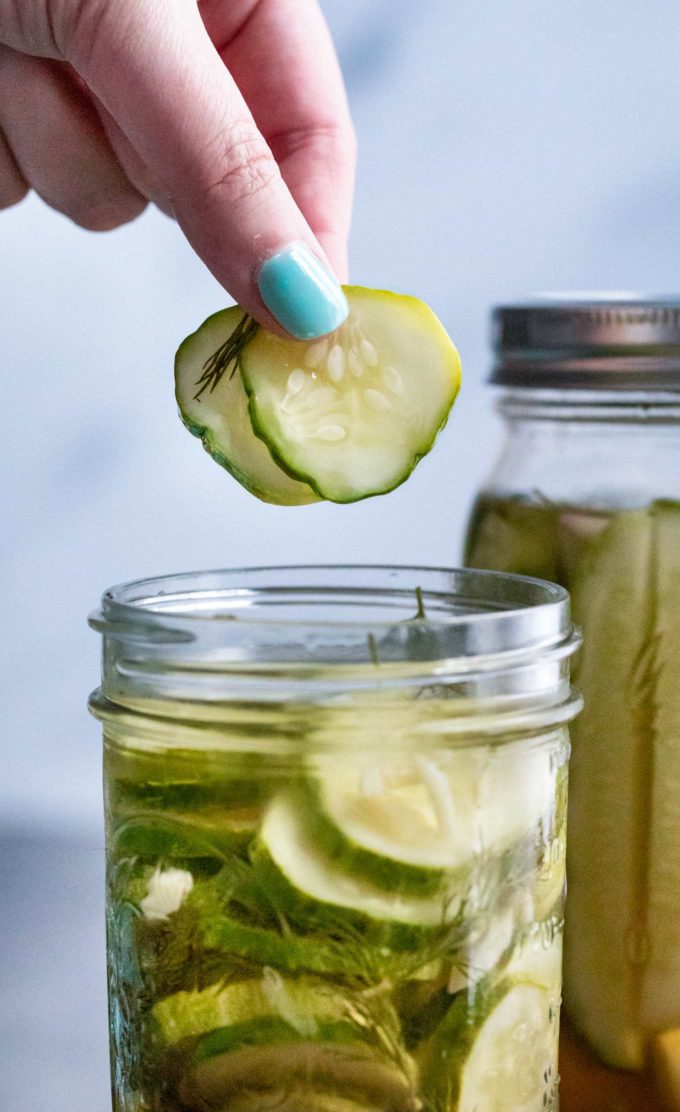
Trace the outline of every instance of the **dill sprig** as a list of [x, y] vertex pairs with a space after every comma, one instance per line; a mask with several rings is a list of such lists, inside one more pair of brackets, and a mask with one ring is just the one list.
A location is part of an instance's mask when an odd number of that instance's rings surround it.
[[229, 379], [240, 367], [242, 354], [245, 348], [255, 335], [259, 327], [258, 323], [247, 314], [244, 314], [239, 323], [227, 339], [204, 364], [201, 376], [196, 382], [197, 390], [193, 400], [198, 400], [207, 389], [211, 394], [219, 383], [226, 372], [230, 370]]
[[422, 589], [419, 585], [415, 587], [415, 592], [417, 603], [417, 612], [413, 620], [426, 620], [425, 606], [424, 606]]

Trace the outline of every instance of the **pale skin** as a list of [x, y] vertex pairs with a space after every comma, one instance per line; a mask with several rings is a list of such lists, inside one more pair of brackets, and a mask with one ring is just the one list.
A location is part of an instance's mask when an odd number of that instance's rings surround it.
[[341, 282], [347, 279], [347, 248], [355, 162], [355, 140], [341, 75], [328, 28], [314, 0], [95, 0], [0, 0], [0, 209], [15, 205], [33, 188], [48, 204], [86, 229], [105, 232], [136, 218], [150, 201], [175, 218], [195, 250], [233, 298], [266, 327], [281, 331], [260, 298], [255, 278], [262, 261], [290, 243], [302, 241], [332, 268]]

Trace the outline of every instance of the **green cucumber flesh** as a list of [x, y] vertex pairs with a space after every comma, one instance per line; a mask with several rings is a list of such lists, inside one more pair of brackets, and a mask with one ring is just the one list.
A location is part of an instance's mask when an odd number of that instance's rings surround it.
[[459, 355], [433, 312], [418, 299], [360, 287], [346, 287], [351, 315], [331, 337], [305, 345], [259, 330], [243, 351], [242, 369], [253, 429], [261, 436], [282, 466], [314, 488], [322, 497], [335, 502], [350, 502], [392, 490], [407, 478], [419, 460], [431, 449], [456, 397], [460, 382]]
[[254, 434], [249, 415], [248, 402], [239, 367], [226, 371], [213, 391], [206, 389], [197, 397], [198, 385], [205, 363], [233, 332], [243, 318], [243, 312], [237, 305], [213, 315], [181, 344], [176, 356], [175, 365], [176, 397], [183, 422], [190, 432], [200, 438], [209, 454], [248, 490], [264, 501], [285, 505], [302, 505], [318, 501], [319, 497], [309, 486], [291, 477], [273, 459], [265, 443]]
[[546, 1106], [546, 1096], [554, 1086], [554, 1044], [549, 995], [544, 988], [528, 983], [515, 983], [493, 1008], [481, 1026], [460, 1074], [459, 1112], [474, 1112], [480, 1108], [488, 1112], [504, 1112], [508, 1105], [508, 1093], [512, 1094], [513, 1112], [543, 1112]]

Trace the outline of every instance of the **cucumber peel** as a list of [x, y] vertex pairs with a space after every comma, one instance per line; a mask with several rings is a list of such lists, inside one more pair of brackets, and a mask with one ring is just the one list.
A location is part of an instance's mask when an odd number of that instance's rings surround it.
[[175, 364], [176, 395], [182, 420], [215, 459], [258, 498], [278, 504], [300, 505], [324, 499], [345, 504], [392, 490], [406, 480], [420, 459], [429, 451], [447, 418], [460, 386], [460, 360], [456, 350], [435, 314], [419, 299], [360, 287], [345, 287], [351, 313], [345, 323], [329, 337], [309, 343], [282, 338], [253, 324], [237, 305], [212, 316], [178, 348]]
[[277, 797], [269, 807], [257, 837], [252, 844], [251, 857], [263, 889], [267, 891], [280, 912], [304, 928], [322, 928], [333, 936], [344, 931], [346, 946], [360, 939], [395, 950], [416, 948], [427, 943], [434, 933], [446, 928], [459, 914], [462, 901], [458, 896], [449, 902], [444, 892], [433, 896], [404, 896], [382, 889], [371, 881], [336, 868], [333, 859], [325, 855], [310, 837], [305, 814], [299, 809], [295, 793]]
[[200, 374], [206, 362], [243, 321], [243, 312], [237, 305], [210, 316], [196, 332], [187, 337], [179, 347], [175, 360], [176, 398], [183, 423], [192, 434], [200, 438], [206, 451], [242, 485], [261, 500], [281, 505], [302, 505], [318, 501], [319, 497], [309, 486], [290, 477], [273, 459], [265, 444], [253, 432], [250, 420], [248, 402], [239, 367], [221, 377], [216, 394], [205, 391], [198, 396]]

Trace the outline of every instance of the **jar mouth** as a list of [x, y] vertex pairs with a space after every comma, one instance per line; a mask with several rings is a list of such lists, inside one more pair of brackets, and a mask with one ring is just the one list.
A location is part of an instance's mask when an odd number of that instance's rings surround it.
[[100, 609], [90, 616], [90, 625], [111, 641], [159, 647], [203, 642], [213, 648], [220, 646], [234, 661], [306, 664], [413, 662], [446, 658], [467, 659], [538, 650], [563, 643], [572, 633], [568, 593], [560, 586], [532, 578], [478, 570], [375, 565], [288, 566], [241, 568], [178, 574], [123, 583], [104, 592]]
[[183, 574], [122, 584], [105, 592], [100, 609], [90, 617], [90, 625], [104, 635], [102, 696], [112, 704], [149, 715], [193, 718], [214, 715], [216, 705], [304, 703], [335, 700], [437, 697], [453, 698], [461, 724], [478, 714], [480, 701], [494, 707], [493, 714], [539, 705], [551, 721], [571, 716], [576, 705], [569, 684], [568, 660], [580, 642], [571, 622], [568, 592], [559, 586], [531, 578], [479, 570], [367, 565], [251, 567]]

